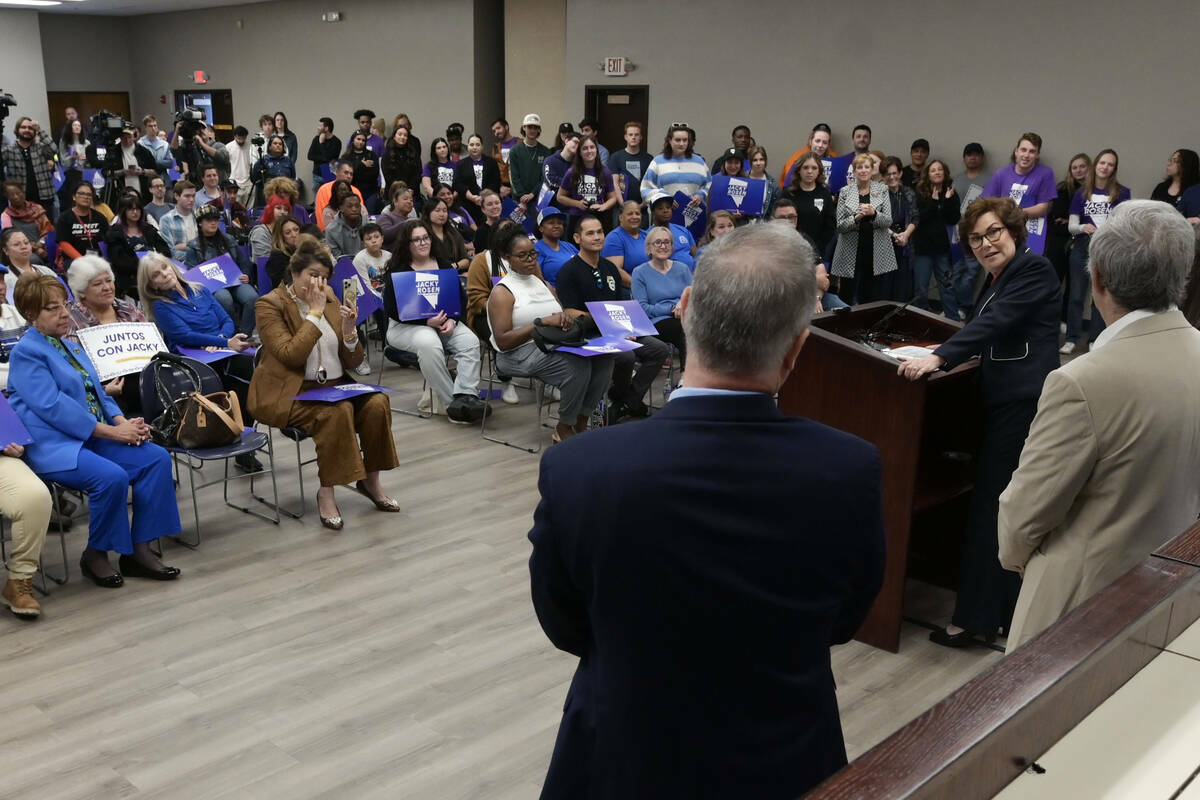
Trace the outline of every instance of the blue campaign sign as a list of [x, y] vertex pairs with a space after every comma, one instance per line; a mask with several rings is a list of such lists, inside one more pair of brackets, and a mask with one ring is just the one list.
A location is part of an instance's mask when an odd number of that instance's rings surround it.
[[676, 192], [674, 199], [677, 205], [674, 211], [672, 222], [688, 229], [695, 239], [701, 238], [704, 234], [707, 221], [707, 214], [702, 203], [697, 205], [690, 205], [692, 199], [682, 192]]
[[393, 274], [392, 278], [400, 321], [406, 321], [432, 318], [444, 311], [448, 316], [456, 318], [461, 315], [460, 284], [457, 271], [452, 269], [421, 271], [411, 270]]
[[712, 179], [709, 196], [709, 211], [724, 210], [749, 216], [760, 216], [763, 212], [767, 187], [766, 181], [762, 179], [734, 177], [723, 175], [715, 175]]
[[639, 336], [654, 335], [658, 332], [637, 300], [626, 300], [622, 301], [596, 301], [584, 303], [603, 337], [617, 339], [630, 336]]
[[528, 235], [534, 236], [534, 218], [519, 204], [510, 197], [505, 197], [502, 202], [502, 217], [516, 222], [522, 226]]
[[356, 324], [361, 324], [375, 311], [382, 307], [382, 300], [374, 293], [353, 264], [353, 258], [349, 256], [343, 256], [338, 260], [333, 274], [332, 289], [340, 302], [344, 302], [344, 281], [353, 280], [358, 283], [357, 298], [357, 315]]
[[12, 444], [27, 445], [34, 441], [20, 419], [12, 409], [4, 395], [0, 393], [0, 450]]
[[239, 284], [243, 273], [238, 266], [228, 254], [224, 254], [216, 258], [194, 267], [184, 272], [184, 278], [189, 281], [201, 284], [213, 292]]
[[826, 172], [826, 185], [832, 195], [836, 197], [842, 188], [851, 180], [852, 172], [851, 164], [856, 154], [850, 154], [831, 159], [823, 159], [823, 165], [828, 164]]

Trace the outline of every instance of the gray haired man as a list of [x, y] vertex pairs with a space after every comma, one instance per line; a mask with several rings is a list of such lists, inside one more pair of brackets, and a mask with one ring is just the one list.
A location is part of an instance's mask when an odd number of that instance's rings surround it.
[[1142, 200], [1121, 203], [1092, 237], [1089, 264], [1094, 305], [1108, 325], [1087, 353], [1048, 375], [1018, 467], [999, 504], [999, 557], [1003, 566], [1024, 576], [1007, 645], [1009, 652], [1038, 634], [1197, 520], [1200, 510], [1200, 388], [1200, 335], [1178, 310], [1195, 254], [1195, 235], [1190, 224], [1166, 203]]

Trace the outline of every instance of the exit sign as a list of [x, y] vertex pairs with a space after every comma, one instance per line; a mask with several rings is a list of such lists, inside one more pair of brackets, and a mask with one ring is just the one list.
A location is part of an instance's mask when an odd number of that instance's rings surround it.
[[208, 74], [204, 71], [200, 70], [195, 70], [192, 75], [192, 79], [195, 84], [207, 84], [209, 80]]
[[625, 57], [607, 57], [605, 60], [605, 75], [613, 77], [622, 77], [628, 74]]

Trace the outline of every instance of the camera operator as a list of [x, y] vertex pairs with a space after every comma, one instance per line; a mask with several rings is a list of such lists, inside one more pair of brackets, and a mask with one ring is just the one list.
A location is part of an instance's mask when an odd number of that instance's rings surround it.
[[19, 117], [14, 127], [15, 143], [2, 146], [3, 162], [9, 179], [21, 183], [24, 188], [26, 200], [36, 202], [44, 208], [51, 219], [55, 219], [56, 201], [53, 180], [57, 150], [48, 133], [42, 130], [38, 122], [28, 117]]
[[119, 142], [107, 148], [104, 170], [109, 181], [107, 194], [110, 202], [115, 203], [115, 193], [126, 187], [135, 189], [141, 196], [143, 204], [149, 200], [149, 180], [157, 174], [155, 158], [151, 151], [135, 141], [137, 130], [130, 125], [121, 129]]
[[226, 151], [230, 160], [229, 180], [233, 181], [238, 187], [237, 199], [240, 204], [246, 207], [249, 203], [253, 189], [253, 184], [250, 177], [251, 166], [258, 160], [253, 154], [253, 148], [248, 140], [249, 132], [244, 126], [239, 125], [234, 128], [234, 141], [226, 145]]
[[169, 180], [168, 173], [174, 166], [174, 159], [164, 133], [160, 131], [157, 119], [154, 115], [147, 115], [143, 117], [142, 124], [144, 135], [138, 140], [138, 144], [151, 152], [155, 163], [155, 171], [167, 181]]
[[[190, 116], [180, 120], [177, 114], [176, 127], [176, 135], [171, 143], [171, 147], [189, 180], [199, 180], [201, 176], [198, 171], [201, 164], [211, 163], [217, 166], [222, 179], [228, 177], [230, 159], [223, 144], [216, 140], [215, 133], [212, 128]], [[193, 109], [185, 109], [179, 115], [201, 114]]]
[[317, 125], [317, 133], [313, 138], [306, 156], [312, 163], [313, 190], [317, 191], [324, 181], [321, 172], [321, 167], [330, 164], [339, 158], [342, 144], [340, 139], [333, 134], [334, 122], [330, 117], [321, 117]]

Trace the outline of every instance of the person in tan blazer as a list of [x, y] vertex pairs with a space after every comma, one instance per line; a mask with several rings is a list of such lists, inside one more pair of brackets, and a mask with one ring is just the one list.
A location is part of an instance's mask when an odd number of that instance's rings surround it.
[[1200, 371], [1200, 334], [1178, 310], [1194, 256], [1195, 241], [1191, 226], [1169, 206], [1155, 201], [1129, 201], [1116, 208], [1093, 237], [1089, 256], [1094, 303], [1108, 326], [1087, 353], [1049, 374], [1016, 472], [999, 501], [999, 557], [1004, 568], [1023, 573], [1023, 582], [1007, 642], [1007, 653], [1037, 635], [1196, 521], [1200, 508]]
[[320, 487], [316, 497], [323, 526], [338, 531], [344, 526], [334, 498], [334, 486], [351, 483], [381, 511], [396, 512], [400, 506], [385, 494], [380, 483], [380, 472], [399, 465], [392, 436], [390, 403], [382, 393], [362, 394], [335, 403], [295, 401], [294, 396], [315, 388], [347, 382], [347, 373], [363, 362], [364, 354], [355, 329], [356, 308], [340, 304], [327, 283], [334, 269], [330, 253], [313, 237], [303, 235], [291, 259], [285, 283], [259, 299], [256, 304], [257, 323], [261, 341], [261, 358], [250, 384], [248, 404], [258, 420], [277, 427], [293, 426], [303, 429], [315, 440]]

